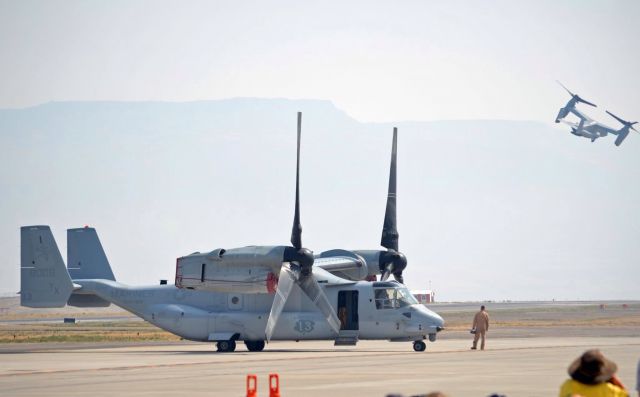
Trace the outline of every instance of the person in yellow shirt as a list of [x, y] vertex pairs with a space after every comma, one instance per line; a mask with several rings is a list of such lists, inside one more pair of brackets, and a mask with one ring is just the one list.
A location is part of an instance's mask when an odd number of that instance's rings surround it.
[[603, 354], [597, 349], [588, 350], [575, 360], [571, 364], [568, 369], [568, 373], [571, 379], [566, 380], [560, 387], [559, 397], [570, 397], [575, 395], [579, 395], [585, 397], [630, 397], [624, 386], [615, 374], [617, 370], [617, 365], [613, 362], [605, 358]]

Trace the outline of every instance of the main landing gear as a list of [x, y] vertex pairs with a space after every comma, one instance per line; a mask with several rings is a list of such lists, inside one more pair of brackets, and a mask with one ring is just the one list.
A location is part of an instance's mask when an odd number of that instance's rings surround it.
[[414, 341], [413, 346], [414, 351], [419, 352], [425, 351], [426, 348], [426, 344], [422, 341]]
[[258, 352], [263, 350], [265, 346], [265, 342], [262, 340], [255, 341], [251, 341], [245, 340], [244, 342], [247, 348], [250, 352]]
[[[234, 339], [228, 340], [222, 340], [217, 342], [216, 345], [217, 351], [221, 353], [231, 352], [235, 351], [237, 345]], [[263, 351], [266, 343], [262, 340], [253, 341], [245, 340], [244, 343], [246, 346], [248, 351], [252, 352], [256, 352]]]

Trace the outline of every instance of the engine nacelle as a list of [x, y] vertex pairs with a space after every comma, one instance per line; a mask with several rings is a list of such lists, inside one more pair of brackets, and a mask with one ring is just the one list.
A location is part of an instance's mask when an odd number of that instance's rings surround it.
[[180, 288], [221, 292], [252, 293], [274, 293], [277, 285], [277, 276], [283, 263], [284, 247], [280, 246], [251, 246], [226, 250], [222, 249], [217, 249], [207, 253], [196, 253], [177, 259], [175, 285]]
[[356, 250], [353, 252], [362, 257], [366, 262], [368, 272], [368, 276], [373, 276], [381, 274], [380, 267], [380, 255], [386, 251], [378, 250]]
[[361, 256], [351, 251], [340, 249], [333, 249], [335, 250], [326, 251], [317, 256], [315, 265], [329, 272], [334, 275], [348, 280], [359, 281], [367, 278], [369, 270], [368, 269], [366, 260]]
[[627, 128], [628, 129], [623, 129], [619, 132], [618, 136], [614, 142], [616, 146], [620, 146], [629, 133], [629, 129]]

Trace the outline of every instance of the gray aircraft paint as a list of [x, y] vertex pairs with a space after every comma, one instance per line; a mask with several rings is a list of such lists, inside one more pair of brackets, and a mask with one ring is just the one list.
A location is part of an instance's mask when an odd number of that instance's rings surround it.
[[[284, 246], [249, 246], [239, 248], [225, 249], [219, 248], [207, 253], [194, 253], [177, 259], [176, 270], [176, 287], [190, 289], [203, 289], [220, 292], [259, 293], [274, 293], [270, 289], [280, 271], [283, 262]], [[368, 271], [364, 260], [353, 252], [342, 250], [334, 250], [321, 253], [315, 257], [314, 264], [334, 273], [338, 272], [349, 280], [361, 280], [367, 277]]]
[[21, 228], [21, 283], [20, 300], [22, 306], [35, 307], [64, 307], [74, 286], [66, 269], [54, 238], [48, 226], [28, 226]]
[[[115, 277], [108, 263], [107, 257], [94, 229], [86, 227], [83, 228], [67, 229], [67, 269], [72, 279], [96, 279], [115, 280]], [[110, 302], [95, 295], [84, 295], [72, 294], [68, 302], [69, 305], [80, 307], [105, 307], [109, 306]]]
[[[26, 274], [21, 294], [26, 297], [23, 304], [45, 304], [54, 292], [56, 305], [60, 305], [63, 298], [70, 298], [67, 303], [79, 306], [102, 306], [112, 302], [162, 328], [188, 339], [218, 341], [218, 351], [234, 351], [236, 340], [244, 340], [249, 350], [258, 351], [264, 347], [264, 339], [335, 339], [336, 344], [355, 344], [358, 339], [380, 338], [394, 340], [413, 340], [415, 351], [424, 351], [423, 338], [434, 341], [443, 324], [442, 318], [421, 307], [403, 284], [402, 273], [407, 264], [406, 258], [399, 250], [396, 209], [397, 127], [393, 132], [388, 194], [381, 244], [387, 251], [360, 254], [344, 250], [329, 250], [318, 256], [303, 246], [300, 207], [300, 153], [302, 114], [297, 112], [297, 145], [295, 207], [290, 246], [252, 246], [227, 250], [219, 248], [204, 254], [196, 253], [176, 259], [175, 290], [162, 294], [162, 300], [155, 299], [156, 288], [132, 288], [116, 282], [96, 233], [92, 228], [68, 230], [69, 248], [69, 270], [74, 276], [74, 284], [65, 268], [49, 227], [22, 227], [22, 268], [31, 265], [31, 272]], [[375, 258], [371, 264], [379, 264], [382, 283], [358, 282], [357, 277], [368, 277], [372, 270], [363, 256]], [[189, 299], [194, 289], [206, 293], [204, 303]], [[33, 278], [41, 266], [50, 279], [43, 283]], [[360, 332], [360, 315], [365, 320], [366, 330]], [[356, 278], [356, 282], [336, 276], [332, 271], [344, 276]], [[397, 282], [385, 282], [392, 273]], [[45, 252], [45, 259], [40, 259], [39, 252]]]
[[[604, 124], [592, 119], [582, 112], [576, 109], [572, 112], [580, 119], [578, 123], [562, 120], [561, 121], [571, 127], [571, 133], [575, 135], [591, 139], [592, 142], [599, 138], [605, 137], [610, 134], [618, 136], [614, 142], [615, 146], [620, 146], [631, 130], [637, 131], [632, 127], [634, 123], [627, 122], [623, 120], [619, 120], [624, 126], [617, 130]], [[611, 114], [608, 110], [607, 113]]]
[[[319, 282], [328, 282], [319, 278], [314, 266], [325, 266], [333, 275], [356, 281], [379, 275], [382, 282], [386, 281], [392, 274], [400, 286], [403, 282], [403, 272], [407, 265], [407, 258], [399, 250], [399, 234], [397, 226], [397, 127], [393, 129], [392, 145], [386, 207], [380, 243], [387, 251], [351, 251], [339, 249], [325, 251], [319, 256], [312, 256], [312, 252], [303, 247], [301, 237], [299, 179], [300, 167], [301, 114], [298, 111], [297, 132], [296, 192], [294, 219], [291, 238], [292, 247], [247, 247], [229, 250], [217, 249], [208, 254], [196, 254], [178, 259], [176, 267], [176, 286], [205, 291], [221, 291], [260, 292], [262, 282], [268, 292], [275, 292], [265, 332], [267, 341], [271, 338], [294, 284], [298, 286], [319, 309], [335, 334], [340, 334], [340, 322]], [[349, 316], [348, 308], [344, 307], [345, 323], [358, 322]], [[345, 293], [342, 300], [352, 302], [356, 289], [349, 296]], [[409, 312], [402, 314], [407, 318], [413, 317]], [[353, 338], [353, 335], [341, 335], [346, 339]], [[416, 329], [422, 332], [422, 323]], [[400, 324], [396, 323], [396, 330], [400, 330]], [[274, 286], [273, 281], [277, 277], [278, 283]], [[357, 297], [364, 296], [357, 290]], [[307, 276], [313, 271], [313, 277]], [[430, 337], [435, 338], [435, 333]]]
[[[638, 122], [630, 122], [623, 120], [610, 112], [605, 111], [611, 116], [621, 123], [623, 127], [617, 130], [592, 119], [583, 112], [577, 109], [576, 106], [580, 102], [595, 107], [596, 105], [581, 98], [577, 95], [568, 90], [565, 86], [558, 82], [572, 97], [564, 107], [560, 109], [555, 121], [557, 123], [561, 122], [570, 126], [572, 134], [581, 137], [589, 139], [593, 142], [597, 139], [607, 136], [608, 134], [617, 135], [617, 139], [613, 142], [616, 146], [620, 146], [631, 130], [637, 131], [632, 126]], [[578, 123], [564, 120], [571, 112], [579, 119]]]
[[[21, 229], [22, 278], [21, 305], [31, 307], [61, 307], [73, 296], [95, 296], [112, 303], [167, 331], [188, 339], [198, 341], [216, 341], [234, 338], [241, 340], [262, 340], [274, 294], [260, 293], [248, 294], [190, 290], [169, 285], [160, 285], [144, 287], [131, 287], [113, 280], [99, 279], [71, 279], [65, 267], [49, 226], [26, 226]], [[345, 280], [335, 276], [320, 267], [314, 267], [313, 272], [335, 310], [339, 291], [358, 291], [359, 339], [380, 339], [400, 341], [413, 341], [428, 338], [435, 341], [435, 334], [444, 327], [442, 318], [421, 305], [415, 304], [395, 309], [376, 309], [374, 295], [374, 283], [364, 281], [354, 282]], [[294, 285], [273, 333], [273, 340], [333, 340], [336, 336], [314, 304]], [[89, 228], [88, 236], [94, 236], [97, 241], [84, 241], [95, 247], [99, 242], [95, 229]], [[391, 288], [400, 288], [400, 283], [380, 283]], [[109, 262], [100, 262], [107, 267]]]
[[85, 228], [67, 229], [67, 266], [70, 277], [74, 279], [88, 279], [93, 278], [98, 279], [115, 280], [115, 277], [111, 269], [106, 255], [94, 228], [84, 227]]

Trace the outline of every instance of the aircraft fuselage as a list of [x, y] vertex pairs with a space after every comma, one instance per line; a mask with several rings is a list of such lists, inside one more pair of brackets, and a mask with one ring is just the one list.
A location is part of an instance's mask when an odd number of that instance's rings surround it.
[[[231, 339], [242, 340], [263, 340], [269, 312], [273, 299], [273, 294], [246, 294], [188, 290], [169, 285], [142, 287], [132, 287], [110, 280], [73, 280], [82, 287], [73, 294], [92, 294], [111, 302], [163, 329], [186, 339], [198, 341], [215, 341]], [[443, 328], [442, 318], [422, 305], [394, 299], [380, 298], [382, 291], [390, 293], [398, 289], [396, 283], [375, 283], [363, 281], [347, 285], [324, 287], [325, 293], [343, 321], [343, 329], [357, 332], [359, 339], [377, 339], [413, 341], [428, 338], [435, 341], [435, 334]], [[294, 290], [275, 329], [272, 340], [334, 340], [336, 336], [314, 305], [298, 290]]]

